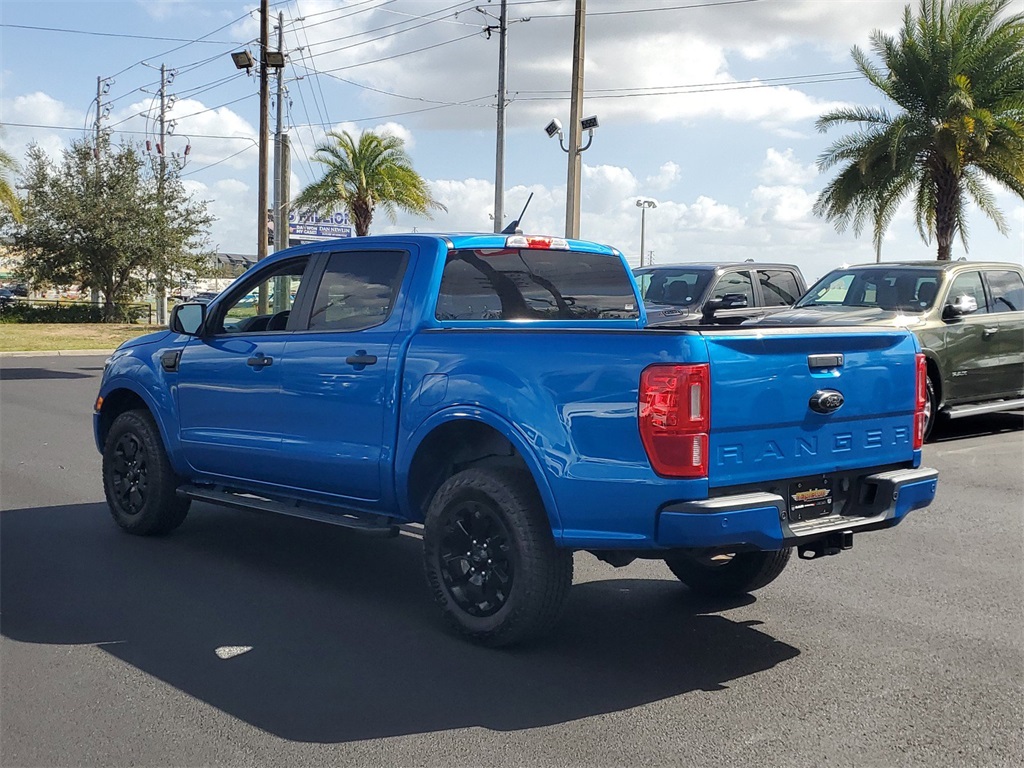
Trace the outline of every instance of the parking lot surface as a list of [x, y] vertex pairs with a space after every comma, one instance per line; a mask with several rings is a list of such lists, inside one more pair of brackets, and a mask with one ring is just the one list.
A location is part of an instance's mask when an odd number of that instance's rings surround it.
[[471, 766], [753, 765], [806, 766], [1018, 766], [1024, 744], [1024, 415], [997, 414], [945, 424], [925, 450], [925, 463], [941, 470], [937, 502], [892, 531], [858, 536], [852, 551], [817, 562], [794, 561], [777, 581], [754, 596], [726, 604], [694, 600], [660, 561], [639, 562], [617, 570], [580, 552], [567, 613], [552, 636], [526, 648], [496, 651], [478, 648], [449, 634], [436, 614], [423, 579], [416, 534], [382, 541], [328, 526], [195, 504], [183, 528], [162, 540], [121, 534], [107, 513], [91, 431], [91, 409], [102, 369], [103, 357], [33, 357], [0, 359], [0, 764], [5, 766], [336, 765]]

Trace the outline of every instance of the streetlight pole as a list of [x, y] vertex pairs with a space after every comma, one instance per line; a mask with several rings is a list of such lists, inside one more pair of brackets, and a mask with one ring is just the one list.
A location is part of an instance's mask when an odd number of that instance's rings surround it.
[[575, 15], [570, 111], [565, 234], [566, 238], [578, 238], [580, 233], [581, 153], [580, 147], [583, 91], [584, 87], [585, 29], [586, 0], [576, 0]]
[[657, 208], [657, 203], [653, 199], [636, 199], [636, 206], [641, 209], [641, 228], [640, 251], [640, 259], [639, 266], [644, 267], [645, 241], [645, 217], [647, 208]]

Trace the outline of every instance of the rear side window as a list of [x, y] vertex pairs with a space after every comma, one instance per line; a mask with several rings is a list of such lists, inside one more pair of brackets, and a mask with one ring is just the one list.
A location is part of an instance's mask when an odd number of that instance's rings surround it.
[[309, 330], [334, 330], [349, 331], [360, 330], [383, 324], [390, 314], [404, 273], [407, 260], [405, 253], [396, 251], [334, 253], [330, 256], [316, 295], [309, 324]]
[[435, 316], [440, 320], [526, 320], [635, 319], [640, 315], [629, 277], [619, 257], [575, 251], [529, 249], [452, 250], [447, 256]]
[[1019, 311], [1024, 310], [1024, 282], [1018, 273], [1010, 271], [987, 270], [984, 275], [988, 284], [991, 300], [991, 312], [996, 313]]
[[797, 280], [792, 272], [781, 270], [758, 270], [757, 274], [761, 289], [764, 306], [790, 306], [801, 296]]

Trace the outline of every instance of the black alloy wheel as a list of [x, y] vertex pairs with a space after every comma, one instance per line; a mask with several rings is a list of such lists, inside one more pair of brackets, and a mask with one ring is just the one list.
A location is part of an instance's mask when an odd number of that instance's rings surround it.
[[442, 578], [445, 587], [458, 607], [471, 616], [483, 618], [494, 615], [506, 604], [512, 589], [517, 569], [508, 531], [499, 513], [491, 505], [476, 499], [465, 499], [457, 506], [449, 507], [441, 521], [442, 534], [439, 552], [442, 565]]
[[145, 447], [134, 433], [122, 433], [113, 447], [113, 460], [111, 464], [110, 477], [114, 500], [125, 515], [138, 515], [144, 508], [148, 492], [149, 462]]
[[190, 504], [189, 499], [179, 497], [176, 492], [181, 480], [175, 473], [168, 459], [159, 430], [151, 414], [147, 411], [141, 409], [122, 412], [112, 423], [104, 444], [102, 468], [105, 495], [113, 518], [123, 530], [138, 535], [154, 535], [165, 534], [181, 525], [187, 515]]

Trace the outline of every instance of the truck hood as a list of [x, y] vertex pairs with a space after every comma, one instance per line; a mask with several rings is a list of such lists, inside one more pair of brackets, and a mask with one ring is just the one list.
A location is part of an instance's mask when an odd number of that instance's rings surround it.
[[863, 325], [893, 328], [912, 328], [922, 320], [919, 314], [888, 311], [873, 307], [797, 307], [773, 313], [759, 319], [747, 321], [743, 325], [798, 326], [830, 326]]
[[116, 349], [123, 350], [140, 346], [161, 340], [170, 335], [170, 331], [165, 329], [126, 340]]

